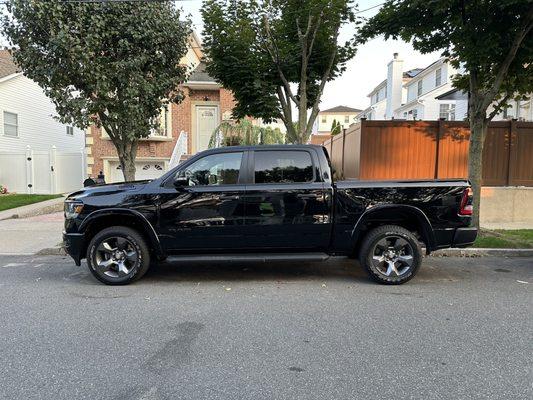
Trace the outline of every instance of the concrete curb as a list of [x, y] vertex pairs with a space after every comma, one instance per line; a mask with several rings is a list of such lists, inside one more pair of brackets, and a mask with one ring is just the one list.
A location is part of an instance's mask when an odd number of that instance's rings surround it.
[[60, 197], [58, 198], [52, 199], [32, 204], [11, 209], [0, 212], [0, 221], [3, 220], [15, 218], [24, 218], [56, 212], [62, 211], [63, 209], [64, 197]]
[[[483, 257], [487, 256], [510, 257], [533, 257], [533, 249], [509, 249], [487, 248], [452, 248], [435, 251], [429, 257]], [[63, 256], [67, 254], [63, 246], [60, 245], [55, 247], [41, 249], [34, 255], [59, 255]]]
[[533, 249], [511, 249], [489, 248], [450, 248], [436, 251], [430, 254], [431, 257], [481, 257], [488, 256], [511, 257], [533, 257]]

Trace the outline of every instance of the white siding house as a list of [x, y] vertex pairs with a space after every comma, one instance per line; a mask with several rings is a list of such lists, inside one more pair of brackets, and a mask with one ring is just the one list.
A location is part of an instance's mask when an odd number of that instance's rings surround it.
[[[411, 120], [437, 120], [441, 118], [461, 121], [467, 118], [468, 97], [466, 93], [456, 90], [452, 84], [452, 77], [459, 72], [448, 63], [445, 58], [441, 58], [424, 69], [416, 68], [402, 73], [402, 61], [398, 58], [398, 54], [394, 53], [393, 59], [389, 62], [387, 78], [374, 88], [368, 96], [370, 100], [370, 106], [359, 114], [357, 118], [366, 118], [370, 120], [406, 119]], [[496, 115], [494, 121], [500, 120], [515, 119], [527, 121], [533, 121], [533, 94], [525, 100], [511, 102], [510, 107]], [[491, 106], [487, 112], [491, 112]]]
[[[530, 94], [526, 100], [511, 100], [508, 107], [494, 116], [493, 121], [498, 121], [516, 119], [522, 121], [533, 121], [533, 95]], [[436, 97], [440, 100], [455, 100], [456, 104], [455, 115], [458, 120], [466, 119], [468, 115], [468, 95], [461, 90], [453, 89], [450, 91]], [[491, 113], [494, 109], [492, 105], [488, 108], [488, 113]]]
[[52, 117], [56, 114], [55, 107], [37, 84], [19, 72], [7, 50], [0, 50], [0, 184], [7, 186], [9, 191], [29, 193], [53, 193], [74, 190], [82, 186], [85, 138], [85, 131], [62, 124]]
[[391, 92], [387, 93], [387, 80], [385, 80], [377, 86], [366, 96], [370, 98], [370, 107], [362, 111], [358, 116], [358, 118], [366, 118], [370, 120], [382, 119], [386, 119], [386, 115], [388, 99], [388, 94], [389, 96]]
[[451, 77], [458, 72], [447, 63], [445, 59], [441, 58], [420, 72], [412, 79], [403, 86], [407, 92], [406, 103], [395, 109], [394, 113], [394, 117], [398, 119], [412, 119], [435, 120], [442, 118], [449, 120], [457, 120], [455, 100], [438, 100], [437, 97], [442, 94], [449, 92], [452, 88]]
[[374, 88], [367, 96], [370, 100], [370, 107], [362, 111], [357, 117], [360, 118], [365, 118], [369, 120], [384, 120], [396, 118], [396, 110], [406, 102], [407, 98], [407, 88], [404, 86], [413, 79], [423, 69], [417, 68], [403, 72], [403, 61], [398, 57], [398, 53], [394, 53], [393, 58], [388, 64], [387, 73], [387, 78]]
[[352, 124], [358, 121], [357, 116], [362, 110], [345, 106], [340, 105], [326, 110], [322, 110], [318, 113], [317, 120], [318, 127], [317, 132], [319, 134], [328, 134], [331, 132], [331, 128], [334, 121], [339, 122], [342, 128], [348, 128]]

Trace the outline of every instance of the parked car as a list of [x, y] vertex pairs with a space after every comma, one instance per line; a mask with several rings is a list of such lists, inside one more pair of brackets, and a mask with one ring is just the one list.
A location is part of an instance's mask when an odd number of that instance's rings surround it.
[[103, 283], [114, 285], [130, 283], [143, 276], [153, 260], [218, 260], [222, 259], [251, 260], [324, 260], [330, 257], [356, 257], [373, 279], [386, 284], [401, 284], [414, 277], [422, 264], [423, 247], [427, 253], [441, 248], [470, 246], [476, 238], [477, 228], [470, 227], [472, 214], [472, 193], [468, 182], [463, 180], [389, 181], [333, 181], [331, 167], [326, 149], [320, 146], [306, 145], [225, 147], [205, 151], [184, 162], [158, 179], [131, 183], [93, 186], [69, 195], [65, 202], [65, 247], [78, 266], [84, 257], [92, 274]]

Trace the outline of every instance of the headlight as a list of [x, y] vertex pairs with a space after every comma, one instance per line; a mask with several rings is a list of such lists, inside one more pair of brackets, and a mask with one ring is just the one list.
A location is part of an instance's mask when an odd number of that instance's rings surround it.
[[64, 214], [66, 219], [72, 219], [77, 217], [81, 212], [83, 208], [83, 203], [77, 202], [70, 202], [66, 201], [64, 204]]

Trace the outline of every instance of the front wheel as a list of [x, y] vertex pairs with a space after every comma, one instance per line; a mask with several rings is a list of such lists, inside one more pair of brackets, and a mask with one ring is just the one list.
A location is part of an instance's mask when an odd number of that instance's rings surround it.
[[419, 242], [413, 233], [402, 227], [394, 225], [384, 225], [376, 228], [370, 231], [365, 237], [362, 243], [360, 253], [360, 262], [374, 280], [384, 284], [401, 284], [406, 282], [415, 276], [422, 262], [422, 251]]
[[150, 257], [149, 250], [143, 237], [136, 231], [130, 228], [121, 226], [106, 228], [95, 235], [89, 244], [87, 251], [87, 261], [90, 272], [100, 281], [109, 285], [122, 285], [130, 283], [142, 277], [148, 269], [150, 264]]

